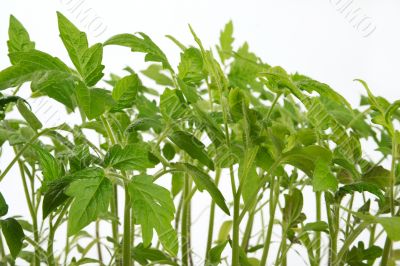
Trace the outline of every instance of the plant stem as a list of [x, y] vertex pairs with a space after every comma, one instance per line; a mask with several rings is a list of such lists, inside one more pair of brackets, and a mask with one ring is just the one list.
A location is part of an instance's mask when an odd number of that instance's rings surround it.
[[[34, 241], [39, 244], [39, 238], [37, 222], [37, 214], [31, 200], [30, 194], [29, 192], [27, 183], [26, 178], [24, 166], [20, 159], [19, 161], [18, 159], [18, 164], [21, 176], [24, 192], [28, 207], [32, 220], [32, 228], [34, 236]], [[36, 247], [34, 250], [34, 264], [35, 266], [39, 266], [40, 264], [40, 256], [38, 251]], [[14, 148], [14, 152], [17, 153], [17, 151], [15, 147]]]
[[128, 189], [128, 184], [125, 183], [125, 198], [124, 219], [124, 224], [123, 245], [123, 265], [126, 266], [130, 266], [131, 264], [131, 238], [130, 240], [131, 232], [131, 219], [130, 221], [131, 215], [131, 204], [130, 197]]
[[[316, 264], [319, 265], [320, 265], [321, 255], [321, 232], [316, 232], [316, 251], [315, 256]], [[315, 193], [316, 199], [316, 221], [319, 222], [321, 221], [321, 192], [319, 191]]]
[[97, 249], [98, 257], [99, 261], [103, 261], [102, 251], [101, 246], [101, 239], [99, 230], [100, 228], [100, 221], [98, 220], [96, 220], [95, 229], [96, 238], [97, 242]]
[[240, 266], [239, 259], [240, 250], [239, 241], [240, 222], [239, 218], [240, 214], [240, 192], [238, 188], [238, 192], [234, 195], [234, 209], [233, 218], [232, 239], [232, 266]]
[[186, 199], [190, 196], [190, 183], [189, 176], [185, 174], [184, 186], [183, 193], [183, 199], [184, 197], [183, 204], [182, 214], [181, 225], [181, 249], [182, 255], [181, 253], [182, 259], [181, 264], [184, 266], [188, 266], [189, 264], [189, 226], [190, 220], [189, 222], [190, 203], [191, 202]]
[[[212, 200], [211, 203], [209, 219], [208, 235], [207, 242], [205, 258], [206, 258], [206, 262], [207, 264], [210, 248], [211, 250], [212, 244], [214, 229], [215, 211], [216, 205], [215, 201]], [[216, 169], [215, 183], [217, 187], [219, 183], [221, 174], [221, 169], [219, 168]]]
[[[397, 142], [396, 133], [398, 132], [394, 132], [392, 138], [392, 153], [391, 174], [390, 183], [389, 194], [390, 206], [391, 216], [394, 217], [396, 212], [395, 205], [395, 197], [394, 192], [396, 181], [396, 173], [397, 149]], [[379, 265], [383, 266], [387, 265], [390, 256], [391, 250], [393, 245], [391, 240], [387, 235], [386, 239], [382, 257], [381, 264]]]
[[362, 222], [357, 228], [352, 231], [346, 239], [344, 243], [335, 260], [333, 260], [333, 264], [331, 265], [337, 266], [335, 265], [340, 265], [340, 262], [341, 264], [344, 257], [344, 256], [348, 251], [349, 248], [358, 237], [364, 230], [368, 225], [368, 222]]
[[275, 182], [275, 177], [271, 177], [270, 188], [270, 205], [269, 207], [270, 211], [269, 222], [267, 230], [267, 233], [264, 245], [262, 257], [260, 263], [260, 265], [266, 265], [268, 257], [271, 241], [273, 225], [274, 225], [274, 221], [276, 208], [278, 202], [279, 192], [279, 182]]
[[249, 215], [246, 226], [242, 241], [242, 247], [245, 252], [248, 248], [249, 242], [251, 237], [254, 221], [255, 215], [256, 213], [254, 209], [255, 209], [256, 205], [255, 204], [253, 208], [249, 213]]

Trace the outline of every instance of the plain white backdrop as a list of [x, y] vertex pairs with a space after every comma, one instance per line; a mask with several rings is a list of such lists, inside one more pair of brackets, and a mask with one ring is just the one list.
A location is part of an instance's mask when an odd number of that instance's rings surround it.
[[[9, 66], [6, 46], [9, 15], [14, 14], [28, 30], [38, 49], [59, 57], [70, 65], [67, 54], [58, 35], [56, 11], [60, 11], [72, 21], [79, 28], [87, 33], [91, 43], [104, 41], [113, 34], [124, 33], [145, 32], [161, 47], [174, 66], [178, 62], [179, 50], [165, 35], [170, 34], [185, 44], [194, 44], [187, 25], [191, 24], [207, 48], [214, 46], [218, 40], [220, 29], [231, 19], [234, 24], [235, 47], [246, 41], [250, 44], [250, 49], [270, 65], [279, 65], [291, 72], [299, 72], [326, 83], [345, 96], [352, 104], [357, 105], [363, 88], [352, 80], [358, 77], [366, 81], [375, 94], [383, 96], [392, 101], [400, 99], [399, 73], [400, 57], [400, 2], [392, 0], [381, 1], [363, 0], [276, 0], [204, 0], [200, 1], [186, 0], [148, 0], [144, 1], [130, 0], [97, 1], [91, 0], [0, 0], [0, 69]], [[128, 49], [106, 47], [104, 62], [107, 74], [112, 70], [122, 74], [121, 69], [127, 65], [138, 71], [146, 67], [141, 56], [130, 53]], [[0, 190], [12, 205], [11, 215], [28, 215], [17, 171], [12, 171], [0, 185]], [[194, 227], [194, 246], [201, 256], [205, 245], [208, 218], [206, 212], [199, 218]], [[53, 103], [43, 109], [37, 101], [33, 106], [39, 117], [52, 116], [53, 112], [58, 112], [58, 119], [74, 122], [74, 118], [66, 118], [58, 105]], [[210, 199], [205, 195], [200, 195], [195, 201], [193, 218], [205, 210]], [[303, 261], [297, 254], [291, 254], [289, 264], [302, 265]], [[3, 170], [9, 158], [4, 153], [11, 152], [5, 149], [1, 158], [0, 167]], [[29, 96], [29, 88], [25, 86], [22, 93]], [[61, 249], [63, 243], [57, 243]]]

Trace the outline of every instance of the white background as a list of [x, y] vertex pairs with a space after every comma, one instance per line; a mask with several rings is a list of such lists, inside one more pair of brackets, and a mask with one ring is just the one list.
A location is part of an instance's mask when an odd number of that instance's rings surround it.
[[[400, 45], [400, 1], [344, 0], [282, 0], [278, 1], [266, 0], [213, 0], [194, 1], [190, 0], [103, 1], [85, 0], [0, 0], [0, 69], [9, 66], [6, 46], [9, 15], [14, 14], [28, 30], [38, 49], [59, 57], [70, 64], [65, 50], [58, 36], [56, 11], [60, 11], [70, 19], [82, 30], [87, 32], [91, 43], [100, 42], [117, 33], [131, 33], [142, 31], [148, 34], [165, 52], [175, 66], [180, 55], [178, 48], [163, 36], [169, 33], [185, 44], [194, 44], [186, 24], [192, 25], [206, 47], [213, 46], [218, 40], [219, 32], [227, 21], [233, 20], [236, 47], [247, 41], [254, 52], [270, 65], [279, 65], [291, 72], [298, 71], [330, 85], [349, 100], [352, 104], [357, 105], [363, 88], [352, 80], [358, 77], [366, 81], [375, 94], [383, 96], [392, 101], [400, 99], [399, 79]], [[141, 56], [132, 55], [127, 49], [113, 48], [106, 48], [104, 61], [107, 74], [112, 70], [121, 73], [120, 69], [128, 65], [139, 71], [145, 67]], [[12, 205], [11, 214], [27, 214], [17, 171], [12, 171], [0, 185], [0, 190]], [[207, 214], [203, 216], [194, 227], [194, 246], [202, 255], [206, 236]], [[208, 198], [202, 195], [195, 201], [194, 212], [199, 213], [207, 206], [201, 202], [208, 202]], [[289, 263], [301, 265], [302, 261], [296, 254], [291, 254]], [[4, 169], [6, 162], [12, 155], [3, 154], [0, 168]], [[90, 9], [88, 19], [82, 20], [82, 13]], [[61, 112], [56, 103], [47, 108]], [[24, 88], [23, 94], [29, 95], [29, 88]], [[49, 114], [42, 109], [38, 113]]]

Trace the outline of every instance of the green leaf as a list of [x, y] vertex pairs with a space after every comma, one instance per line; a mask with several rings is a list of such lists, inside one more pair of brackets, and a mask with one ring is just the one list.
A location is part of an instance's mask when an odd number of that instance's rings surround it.
[[229, 240], [229, 235], [231, 231], [233, 223], [234, 222], [230, 220], [223, 222], [223, 223], [220, 228], [218, 236], [217, 242], [223, 242], [227, 240]]
[[234, 120], [239, 120], [243, 118], [244, 113], [243, 115], [244, 107], [246, 110], [249, 106], [249, 101], [242, 90], [238, 88], [236, 88], [230, 90], [228, 99], [230, 112]]
[[149, 262], [154, 262], [161, 263], [167, 265], [176, 265], [178, 264], [171, 259], [171, 258], [161, 251], [155, 248], [150, 247], [146, 247], [141, 243], [132, 249], [132, 255], [133, 259], [142, 265], [147, 265], [151, 263]]
[[176, 163], [172, 165], [178, 169], [178, 170], [186, 173], [192, 177], [199, 191], [207, 190], [210, 195], [215, 202], [226, 214], [230, 215], [229, 209], [226, 204], [224, 198], [222, 194], [209, 175], [204, 172], [198, 168], [190, 164], [184, 163]]
[[141, 71], [142, 75], [143, 74], [147, 77], [155, 81], [157, 84], [161, 85], [168, 86], [172, 87], [174, 85], [173, 82], [170, 77], [162, 73], [162, 67], [157, 64], [152, 64], [145, 70]]
[[83, 110], [88, 119], [93, 119], [98, 117], [104, 113], [111, 108], [114, 104], [114, 102], [110, 93], [110, 92], [104, 89], [94, 88], [92, 89], [81, 83], [76, 87], [76, 92], [78, 104]]
[[35, 50], [26, 51], [14, 52], [9, 54], [10, 59], [13, 63], [13, 66], [6, 68], [0, 72], [0, 90], [2, 90], [20, 85], [28, 81], [32, 81], [31, 86], [32, 91], [37, 95], [46, 95], [62, 103], [72, 110], [74, 109], [75, 104], [73, 100], [76, 77], [74, 77], [69, 68], [59, 59], [43, 52]]
[[8, 219], [0, 221], [2, 230], [4, 236], [8, 246], [11, 254], [14, 259], [17, 258], [17, 257], [21, 250], [23, 245], [23, 241], [25, 237], [25, 235], [21, 226], [16, 219], [12, 218], [8, 218]]
[[381, 224], [386, 232], [389, 238], [393, 241], [400, 241], [400, 217], [379, 217], [375, 220], [377, 220], [377, 222]]
[[68, 235], [71, 236], [76, 234], [89, 224], [97, 219], [102, 214], [107, 212], [112, 194], [112, 184], [108, 179], [104, 177], [98, 178], [80, 179], [71, 183], [65, 193], [69, 196], [74, 197], [69, 213], [68, 226]]
[[149, 152], [148, 147], [141, 143], [134, 143], [123, 147], [119, 145], [115, 145], [110, 148], [105, 157], [104, 162], [106, 166], [115, 168], [121, 170], [136, 170], [143, 171], [154, 166], [153, 162], [150, 162], [148, 152]]
[[176, 172], [172, 174], [172, 185], [171, 192], [174, 198], [182, 191], [184, 184], [184, 174], [181, 172]]
[[372, 183], [360, 182], [359, 183], [349, 184], [351, 185], [346, 185], [340, 188], [336, 194], [336, 197], [342, 198], [343, 197], [347, 194], [352, 194], [355, 192], [363, 193], [364, 192], [368, 192], [378, 197], [379, 201], [383, 203], [385, 199], [384, 195], [378, 186]]
[[376, 185], [383, 189], [390, 186], [391, 182], [390, 171], [381, 166], [374, 166], [373, 168], [369, 169], [369, 171], [362, 175], [362, 180], [365, 182], [371, 183]]
[[100, 63], [102, 62], [103, 48], [101, 44], [96, 44], [91, 47], [88, 46], [88, 42], [86, 34], [82, 32], [77, 28], [64, 16], [59, 12], [57, 12], [58, 21], [58, 25], [60, 33], [60, 36], [64, 44], [73, 63], [78, 71], [81, 75], [87, 86], [93, 86], [102, 78], [104, 74], [102, 73], [104, 66]]
[[174, 218], [175, 209], [170, 192], [166, 189], [153, 183], [151, 176], [143, 175], [135, 176], [129, 185], [129, 192], [131, 197], [132, 207], [136, 222], [141, 225], [144, 245], [147, 246], [151, 243], [153, 236], [153, 229], [155, 229], [162, 244], [165, 249], [172, 254], [176, 255], [178, 251], [178, 242], [177, 235], [171, 224], [171, 222]]
[[187, 84], [192, 85], [200, 85], [205, 76], [203, 72], [203, 59], [200, 50], [194, 47], [190, 47], [184, 51], [181, 55], [181, 60], [178, 66], [179, 73], [177, 77]]
[[167, 142], [164, 146], [162, 150], [164, 157], [168, 160], [172, 160], [175, 156], [176, 152], [174, 147], [171, 143]]
[[72, 178], [69, 176], [65, 177], [63, 177], [52, 181], [47, 185], [47, 189], [43, 197], [43, 206], [42, 204], [43, 219], [45, 219], [49, 214], [55, 210], [65, 202], [66, 202], [69, 197], [69, 196], [65, 194], [68, 187], [72, 181]]
[[9, 37], [9, 40], [7, 41], [8, 51], [10, 53], [22, 51], [29, 51], [34, 49], [35, 47], [35, 43], [31, 41], [28, 33], [21, 23], [12, 15], [10, 17], [8, 33]]
[[303, 228], [304, 232], [305, 231], [322, 232], [329, 233], [328, 229], [328, 225], [327, 223], [323, 221], [318, 221], [320, 222], [307, 223]]
[[295, 226], [302, 213], [303, 205], [303, 196], [301, 192], [301, 191], [296, 188], [294, 188], [291, 193], [292, 194], [286, 194], [285, 197], [285, 206], [283, 210], [283, 218], [282, 218], [284, 222], [290, 228]]
[[218, 244], [209, 250], [209, 255], [208, 253], [209, 260], [206, 265], [218, 265], [221, 263], [222, 259], [221, 257], [224, 250], [228, 242], [227, 240], [223, 242]]
[[43, 148], [37, 145], [33, 146], [33, 147], [38, 157], [39, 164], [41, 168], [45, 182], [50, 182], [59, 178], [63, 176], [64, 172], [62, 167], [59, 163], [50, 153], [50, 152]]
[[174, 143], [180, 148], [189, 154], [193, 159], [197, 159], [200, 162], [208, 167], [209, 169], [214, 170], [214, 166], [213, 162], [209, 157], [205, 149], [205, 145], [199, 140], [194, 136], [189, 133], [182, 131], [175, 131], [169, 136], [170, 140]]
[[131, 48], [131, 52], [141, 52], [146, 54], [145, 59], [146, 62], [158, 62], [162, 63], [163, 68], [169, 70], [173, 72], [173, 70], [167, 59], [165, 55], [162, 51], [145, 33], [139, 32], [140, 37], [130, 34], [122, 34], [116, 35], [107, 40], [103, 45], [116, 45], [123, 46]]
[[217, 49], [222, 62], [230, 58], [232, 53], [233, 49], [232, 45], [234, 41], [233, 34], [233, 25], [232, 21], [229, 21], [225, 26], [223, 31], [221, 31], [219, 40], [221, 45], [217, 46]]
[[131, 75], [122, 78], [122, 79], [118, 80], [112, 92], [112, 98], [116, 101], [116, 106], [112, 109], [117, 110], [123, 110], [121, 109], [132, 107], [134, 102], [136, 99], [138, 92], [139, 88], [142, 86], [141, 82], [139, 78], [136, 74], [131, 74]]
[[316, 164], [312, 181], [313, 189], [316, 192], [330, 190], [336, 191], [338, 187], [338, 181], [334, 175], [332, 174], [330, 166], [330, 162], [328, 162], [324, 159], [317, 159]]
[[186, 106], [185, 101], [181, 92], [175, 89], [173, 90], [166, 88], [160, 98], [160, 110], [165, 119], [177, 119], [182, 118], [187, 111], [187, 107]]
[[31, 127], [35, 130], [38, 130], [42, 128], [42, 124], [40, 121], [32, 111], [26, 106], [24, 101], [20, 100], [17, 101], [17, 106], [18, 110], [20, 113]]
[[315, 169], [316, 164], [316, 160], [320, 158], [326, 161], [332, 161], [332, 156], [331, 152], [327, 149], [320, 146], [312, 145], [313, 146], [308, 146], [304, 148], [296, 148], [284, 154], [283, 155], [283, 163], [291, 165], [301, 170], [309, 176], [313, 176], [313, 173]]
[[1, 192], [0, 193], [0, 217], [5, 216], [8, 212], [8, 206]]

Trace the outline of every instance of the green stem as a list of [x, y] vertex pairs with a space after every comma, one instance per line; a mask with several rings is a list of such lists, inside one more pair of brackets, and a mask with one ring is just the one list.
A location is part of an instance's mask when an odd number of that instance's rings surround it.
[[[209, 257], [209, 251], [211, 250], [213, 237], [214, 229], [215, 211], [216, 205], [215, 201], [212, 200], [210, 210], [209, 221], [208, 234], [206, 249], [206, 255], [205, 253], [206, 263], [207, 263]], [[221, 174], [221, 170], [218, 168], [216, 169], [216, 173], [215, 182], [216, 186], [218, 186], [220, 179]]]
[[233, 218], [232, 239], [232, 266], [239, 266], [240, 264], [239, 260], [240, 248], [239, 244], [240, 222], [239, 218], [240, 214], [240, 192], [238, 188], [238, 192], [234, 195], [234, 209]]
[[[316, 232], [316, 251], [315, 256], [316, 264], [319, 265], [320, 265], [321, 255], [321, 232]], [[316, 192], [315, 197], [316, 195], [316, 221], [319, 222], [321, 221], [321, 192]]]
[[251, 237], [256, 211], [254, 210], [256, 205], [254, 205], [254, 207], [249, 213], [249, 215], [246, 226], [242, 241], [242, 247], [245, 252], [248, 248], [249, 242]]
[[191, 202], [186, 199], [190, 197], [190, 183], [189, 176], [185, 174], [184, 186], [183, 193], [183, 207], [182, 211], [181, 228], [181, 249], [182, 255], [181, 253], [182, 259], [181, 264], [184, 266], [188, 266], [189, 264], [189, 222], [190, 224], [189, 217], [190, 207], [190, 203]]
[[[32, 220], [32, 228], [34, 236], [34, 241], [39, 244], [39, 236], [37, 222], [37, 214], [33, 205], [30, 195], [26, 179], [25, 171], [23, 163], [19, 160], [18, 159], [18, 164], [21, 176], [24, 192], [28, 207]], [[35, 266], [39, 266], [40, 264], [40, 256], [38, 251], [36, 247], [34, 250], [34, 264]], [[14, 152], [17, 153], [17, 151], [15, 147], [14, 148]]]
[[[389, 193], [390, 209], [392, 217], [394, 217], [396, 213], [395, 204], [395, 197], [394, 192], [396, 180], [396, 172], [397, 150], [397, 142], [396, 133], [398, 132], [394, 132], [392, 138], [392, 156], [391, 173], [390, 184]], [[379, 265], [383, 266], [387, 265], [390, 255], [393, 244], [390, 238], [386, 236], [386, 239], [382, 257], [381, 264]]]
[[353, 243], [359, 236], [369, 224], [368, 222], [362, 222], [357, 228], [352, 231], [346, 239], [335, 260], [332, 261], [334, 262], [333, 264], [334, 266], [339, 265], [342, 263], [344, 257], [350, 247]]
[[272, 232], [274, 223], [276, 207], [278, 202], [279, 196], [279, 181], [275, 183], [275, 177], [271, 177], [270, 190], [270, 205], [269, 207], [270, 211], [269, 222], [267, 230], [267, 233], [265, 241], [261, 260], [260, 265], [266, 265], [269, 253], [270, 246], [271, 242]]
[[95, 228], [96, 240], [97, 240], [96, 242], [98, 257], [99, 261], [101, 261], [102, 263], [103, 259], [101, 245], [101, 239], [99, 230], [100, 228], [100, 221], [98, 220], [96, 220]]
[[130, 240], [131, 232], [131, 219], [130, 221], [131, 215], [131, 204], [130, 197], [127, 184], [125, 184], [125, 198], [124, 219], [124, 224], [123, 245], [123, 265], [126, 266], [130, 266], [132, 261], [131, 256], [131, 238]]

